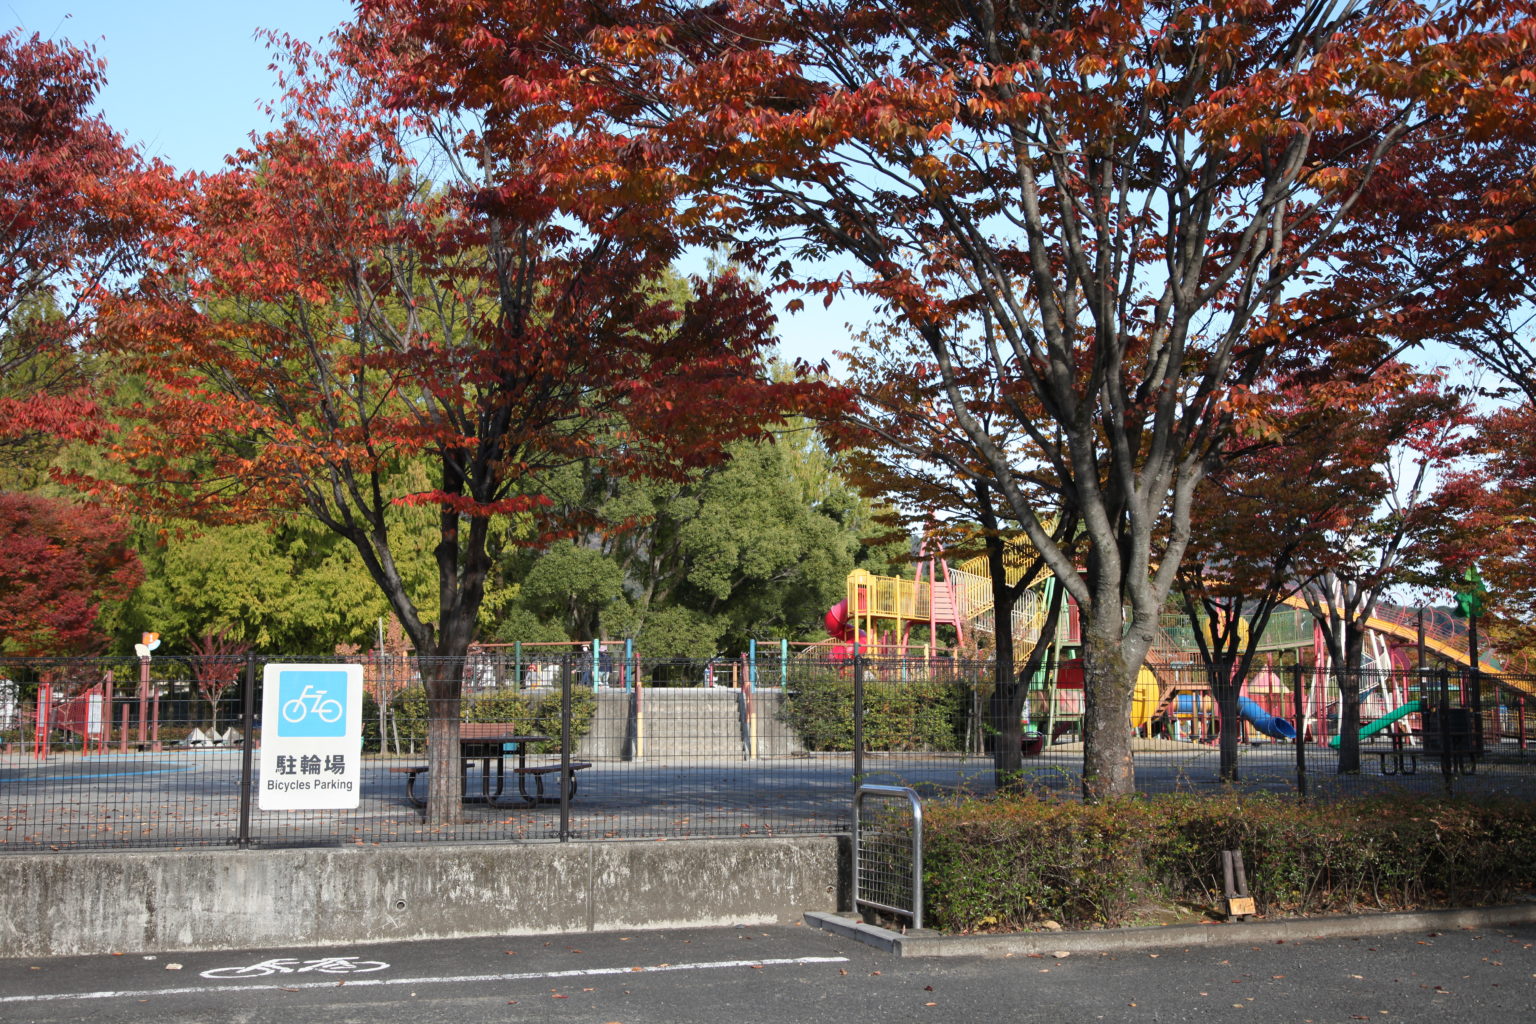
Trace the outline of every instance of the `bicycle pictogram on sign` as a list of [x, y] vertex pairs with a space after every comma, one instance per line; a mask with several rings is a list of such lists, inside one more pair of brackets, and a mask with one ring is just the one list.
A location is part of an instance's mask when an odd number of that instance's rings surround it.
[[278, 735], [284, 737], [311, 738], [339, 737], [345, 734], [347, 687], [346, 673], [339, 671], [290, 671], [282, 674], [279, 685], [279, 712]]
[[322, 722], [333, 723], [340, 720], [343, 713], [341, 701], [325, 698], [323, 693], [315, 692], [311, 686], [305, 686], [301, 694], [283, 704], [281, 713], [284, 720], [291, 723], [302, 722], [309, 714], [315, 714]]

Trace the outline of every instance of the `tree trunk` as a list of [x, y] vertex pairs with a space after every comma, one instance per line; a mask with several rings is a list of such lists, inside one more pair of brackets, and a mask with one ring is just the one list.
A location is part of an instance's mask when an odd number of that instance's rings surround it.
[[1085, 702], [1082, 792], [1085, 800], [1095, 802], [1114, 797], [1134, 795], [1135, 790], [1134, 766], [1131, 747], [1130, 712], [1135, 678], [1139, 665], [1128, 664], [1123, 650], [1117, 615], [1112, 623], [1089, 622], [1084, 625], [1083, 648]]
[[1361, 713], [1360, 690], [1360, 668], [1363, 652], [1363, 632], [1350, 618], [1343, 623], [1343, 658], [1334, 665], [1340, 696], [1338, 773], [1343, 774], [1358, 774], [1360, 770], [1360, 725]]
[[422, 669], [428, 697], [428, 716], [427, 745], [429, 786], [426, 820], [427, 825], [453, 825], [463, 821], [463, 799], [459, 737], [462, 661], [434, 659], [434, 663]]
[[[1023, 666], [1018, 667], [1011, 654], [1013, 644], [1009, 644], [1010, 655], [1006, 661], [1008, 675], [1004, 675], [1004, 658], [999, 657], [995, 689], [989, 712], [989, 720], [998, 722], [997, 740], [998, 746], [993, 752], [995, 785], [999, 791], [1016, 786], [1022, 775], [1022, 730], [1020, 722], [1030, 683], [1045, 663], [1048, 676], [1052, 668], [1046, 655], [1053, 650], [1060, 613], [1064, 602], [1064, 590], [1058, 583], [1049, 587], [1051, 594], [1039, 636]], [[1005, 725], [1011, 721], [1013, 738], [1008, 737]], [[1007, 636], [1012, 635], [1011, 618]], [[1014, 752], [1010, 761], [1007, 754], [1010, 750]], [[999, 626], [998, 635], [1003, 636], [1003, 630]], [[1050, 739], [1047, 728], [1046, 743]]]
[[1232, 663], [1225, 659], [1217, 659], [1212, 669], [1211, 680], [1212, 691], [1217, 703], [1220, 719], [1219, 748], [1219, 779], [1224, 782], [1238, 782], [1238, 739], [1240, 730], [1238, 704], [1241, 679], [1235, 671]]
[[997, 791], [1009, 790], [1017, 785], [1022, 767], [1022, 737], [1020, 719], [1027, 683], [1021, 683], [1014, 670], [1014, 646], [1012, 631], [1013, 600], [1004, 578], [994, 575], [992, 583], [995, 636], [994, 689], [989, 701], [987, 715], [988, 733], [993, 744], [994, 782]]

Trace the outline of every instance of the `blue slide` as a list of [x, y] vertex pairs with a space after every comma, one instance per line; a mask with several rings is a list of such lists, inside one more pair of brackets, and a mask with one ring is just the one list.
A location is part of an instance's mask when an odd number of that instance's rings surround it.
[[1238, 706], [1241, 717], [1260, 732], [1271, 737], [1284, 740], [1295, 740], [1297, 731], [1289, 721], [1272, 715], [1255, 702], [1247, 697], [1239, 697]]
[[[1249, 698], [1240, 696], [1238, 700], [1238, 709], [1241, 717], [1262, 733], [1271, 737], [1284, 740], [1295, 740], [1296, 734], [1294, 726], [1287, 720], [1271, 715], [1258, 704]], [[1176, 697], [1175, 709], [1178, 714], [1192, 714], [1196, 709], [1195, 696], [1188, 694], [1183, 694]], [[1202, 697], [1201, 704], [1205, 707], [1214, 707], [1214, 703], [1210, 697]]]

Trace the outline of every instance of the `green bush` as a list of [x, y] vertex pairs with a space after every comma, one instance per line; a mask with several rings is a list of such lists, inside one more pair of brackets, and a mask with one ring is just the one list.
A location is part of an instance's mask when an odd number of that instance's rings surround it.
[[[869, 681], [864, 686], [864, 749], [875, 751], [956, 751], [963, 748], [968, 704], [968, 688], [950, 682], [920, 681], [893, 683]], [[852, 678], [827, 673], [794, 681], [780, 707], [779, 718], [794, 730], [809, 751], [852, 751], [854, 694]]]
[[1145, 908], [1179, 903], [1219, 910], [1223, 894], [1222, 850], [1241, 850], [1250, 889], [1261, 914], [1274, 916], [1488, 904], [1506, 900], [1529, 886], [1529, 865], [1536, 861], [1536, 805], [1512, 802], [1455, 802], [1400, 798], [1303, 805], [1281, 797], [1204, 797], [1162, 796], [1088, 805], [1026, 796], [931, 804], [925, 808], [925, 920], [947, 931], [1023, 930], [1050, 919], [1069, 927], [1119, 926], [1135, 919]]
[[[460, 703], [460, 721], [465, 722], [508, 722], [520, 733], [553, 737], [548, 741], [528, 747], [530, 753], [549, 753], [558, 751], [561, 728], [561, 705], [558, 691], [541, 690], [536, 692], [503, 689], [468, 695]], [[402, 692], [395, 702], [395, 715], [401, 743], [424, 747], [427, 733], [428, 703], [423, 687], [413, 687]], [[573, 748], [590, 729], [596, 709], [596, 697], [590, 690], [573, 687], [571, 701], [571, 743]]]

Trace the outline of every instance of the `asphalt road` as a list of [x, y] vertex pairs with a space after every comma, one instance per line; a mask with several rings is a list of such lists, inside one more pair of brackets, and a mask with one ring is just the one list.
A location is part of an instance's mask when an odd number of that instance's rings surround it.
[[1526, 1020], [1536, 1007], [1536, 925], [1362, 939], [1318, 940], [1246, 946], [991, 959], [899, 959], [807, 927], [765, 927], [482, 939], [348, 947], [0, 961], [0, 1022], [310, 1022], [380, 1024], [435, 1022], [619, 1022], [623, 1024], [840, 1024], [844, 1022], [999, 1021], [1050, 1024], [1103, 1021], [1349, 1022], [1364, 1020], [1452, 1023]]

